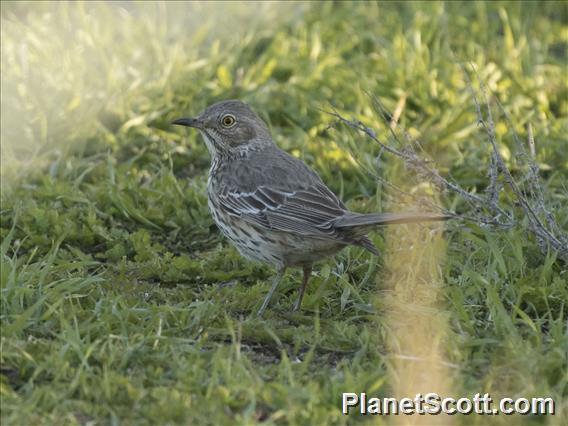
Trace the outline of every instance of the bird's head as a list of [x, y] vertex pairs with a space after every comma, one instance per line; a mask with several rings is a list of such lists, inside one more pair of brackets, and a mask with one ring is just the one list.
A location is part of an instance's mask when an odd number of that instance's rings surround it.
[[204, 112], [193, 118], [180, 118], [171, 123], [198, 129], [202, 135], [212, 156], [219, 154], [239, 151], [244, 152], [273, 143], [267, 126], [259, 116], [245, 103], [238, 100], [229, 100], [216, 103], [208, 107]]

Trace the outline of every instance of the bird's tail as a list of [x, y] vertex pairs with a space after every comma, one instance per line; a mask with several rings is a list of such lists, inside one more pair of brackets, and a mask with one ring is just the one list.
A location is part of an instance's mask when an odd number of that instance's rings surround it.
[[349, 212], [333, 222], [334, 228], [344, 229], [365, 227], [381, 226], [395, 224], [403, 224], [424, 222], [437, 221], [443, 221], [456, 217], [452, 215], [448, 215], [432, 213], [380, 213], [362, 214]]

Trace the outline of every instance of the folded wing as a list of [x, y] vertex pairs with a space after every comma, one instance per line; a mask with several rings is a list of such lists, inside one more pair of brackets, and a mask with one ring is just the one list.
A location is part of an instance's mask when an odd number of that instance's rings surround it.
[[317, 237], [336, 237], [338, 233], [332, 223], [347, 212], [343, 203], [323, 184], [316, 183], [304, 189], [293, 191], [265, 186], [260, 186], [253, 192], [236, 192], [227, 191], [220, 194], [221, 205], [231, 214], [236, 215], [254, 224], [268, 229], [296, 233], [303, 235]]

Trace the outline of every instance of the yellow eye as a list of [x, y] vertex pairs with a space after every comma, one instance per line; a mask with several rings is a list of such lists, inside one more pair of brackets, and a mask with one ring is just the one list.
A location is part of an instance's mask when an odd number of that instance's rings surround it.
[[222, 120], [222, 125], [227, 128], [229, 128], [233, 126], [236, 122], [235, 116], [228, 114], [224, 116], [223, 116], [221, 122]]

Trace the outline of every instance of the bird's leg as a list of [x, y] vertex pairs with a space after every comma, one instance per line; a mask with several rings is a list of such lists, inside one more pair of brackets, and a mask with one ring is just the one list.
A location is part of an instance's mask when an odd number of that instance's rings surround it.
[[311, 265], [309, 266], [305, 266], [303, 269], [303, 279], [302, 286], [300, 290], [298, 298], [295, 303], [293, 309], [293, 311], [298, 311], [300, 308], [306, 288], [312, 271], [312, 267]]
[[283, 267], [277, 271], [277, 273], [273, 279], [271, 287], [269, 291], [269, 292], [264, 300], [262, 305], [257, 314], [258, 316], [262, 316], [272, 297], [274, 292], [278, 286], [282, 279], [287, 268]]

